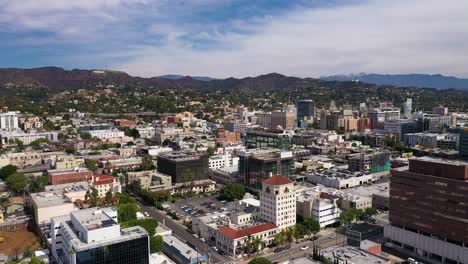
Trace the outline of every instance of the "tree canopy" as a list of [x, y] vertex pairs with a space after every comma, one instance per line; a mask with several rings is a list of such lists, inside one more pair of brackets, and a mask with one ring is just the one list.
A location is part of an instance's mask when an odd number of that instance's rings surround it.
[[132, 203], [127, 203], [129, 204], [120, 204], [118, 207], [118, 216], [119, 222], [123, 222], [132, 220], [136, 220], [136, 214], [139, 210], [138, 206], [136, 204]]
[[253, 259], [248, 263], [251, 264], [272, 264], [272, 262], [266, 258], [262, 257], [257, 257]]
[[17, 172], [17, 167], [13, 165], [9, 165], [2, 167], [0, 170], [0, 179], [5, 180], [8, 176], [13, 174]]
[[243, 198], [245, 194], [246, 191], [244, 186], [240, 184], [234, 183], [228, 183], [221, 191], [221, 195], [222, 199], [225, 199], [231, 201], [235, 200], [239, 200]]
[[6, 180], [6, 183], [13, 191], [18, 192], [24, 191], [27, 185], [28, 181], [27, 177], [23, 174], [19, 173], [16, 173], [9, 175]]
[[156, 235], [158, 236], [152, 236], [150, 239], [150, 253], [162, 252], [164, 247], [164, 244], [163, 239], [161, 235]]

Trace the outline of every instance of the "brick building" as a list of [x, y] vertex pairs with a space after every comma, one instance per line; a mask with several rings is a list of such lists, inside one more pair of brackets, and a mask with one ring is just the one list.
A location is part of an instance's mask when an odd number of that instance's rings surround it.
[[92, 172], [86, 168], [83, 168], [79, 167], [81, 168], [66, 169], [62, 169], [48, 170], [47, 173], [49, 180], [49, 184], [54, 185], [60, 184], [77, 182], [84, 181], [88, 181], [92, 180], [93, 176]]
[[411, 159], [407, 170], [393, 170], [390, 185], [390, 213], [389, 218], [391, 225], [385, 227], [385, 236], [394, 244], [411, 251], [432, 262], [451, 263], [468, 263], [468, 230], [467, 226], [468, 212], [468, 163], [464, 162], [423, 157], [424, 158]]

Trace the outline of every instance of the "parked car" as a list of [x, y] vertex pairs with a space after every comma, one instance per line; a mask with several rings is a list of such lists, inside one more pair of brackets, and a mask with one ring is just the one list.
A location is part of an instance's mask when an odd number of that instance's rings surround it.
[[304, 246], [302, 246], [301, 249], [303, 251], [308, 249], [310, 247], [306, 245]]
[[205, 238], [200, 238], [200, 241], [204, 243], [205, 242]]
[[212, 247], [214, 251], [218, 252], [220, 250], [215, 246]]
[[200, 237], [198, 235], [198, 234], [197, 235], [196, 233], [192, 235], [196, 238]]
[[337, 235], [333, 234], [328, 237], [331, 239], [333, 239], [337, 237], [335, 236]]

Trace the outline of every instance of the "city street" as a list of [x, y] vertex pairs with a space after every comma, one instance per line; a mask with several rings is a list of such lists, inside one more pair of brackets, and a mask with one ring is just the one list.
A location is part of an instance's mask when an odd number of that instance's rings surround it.
[[[274, 262], [281, 263], [291, 259], [294, 259], [302, 257], [306, 254], [312, 254], [313, 249], [313, 245], [317, 245], [320, 249], [324, 249], [329, 247], [338, 245], [341, 246], [346, 244], [346, 236], [339, 234], [335, 234], [336, 238], [331, 238], [328, 236], [323, 237], [319, 237], [316, 241], [311, 241], [309, 240], [298, 243], [292, 243], [290, 249], [286, 250], [276, 253], [270, 253], [263, 256], [267, 258]], [[301, 250], [301, 246], [302, 247], [306, 245], [310, 247], [306, 250]]]
[[172, 230], [173, 234], [179, 238], [193, 245], [198, 246], [199, 251], [203, 254], [210, 257], [210, 263], [224, 263], [232, 261], [231, 257], [221, 255], [216, 252], [212, 249], [206, 244], [201, 242], [186, 230], [185, 227], [168, 216], [159, 211], [153, 206], [148, 206], [140, 203], [142, 211], [146, 211], [153, 218], [159, 221], [161, 225], [163, 222], [168, 228]]

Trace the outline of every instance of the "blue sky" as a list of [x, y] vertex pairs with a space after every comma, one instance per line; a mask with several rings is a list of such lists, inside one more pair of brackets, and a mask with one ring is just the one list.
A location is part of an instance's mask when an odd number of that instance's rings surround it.
[[0, 67], [21, 67], [60, 66], [68, 69], [79, 68], [103, 68], [123, 70], [133, 75], [149, 77], [170, 73], [219, 77], [242, 77], [274, 72], [303, 77], [317, 77], [323, 75], [365, 72], [388, 73], [438, 73], [464, 77], [468, 77], [468, 17], [465, 12], [468, 8], [468, 2], [463, 0], [417, 0], [413, 1], [399, 0], [386, 1], [376, 0], [318, 0], [314, 1], [296, 0], [84, 0], [77, 1], [57, 0], [0, 0]]

